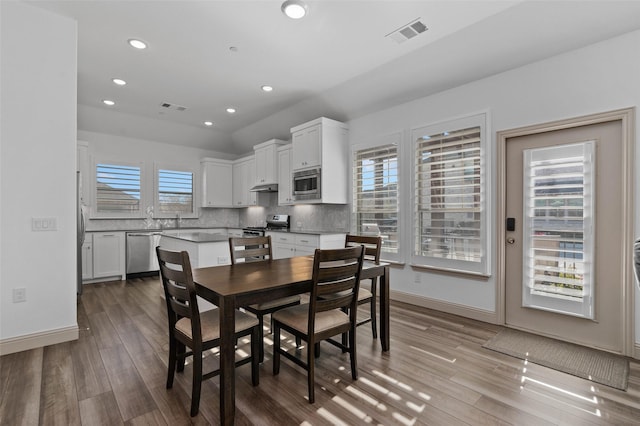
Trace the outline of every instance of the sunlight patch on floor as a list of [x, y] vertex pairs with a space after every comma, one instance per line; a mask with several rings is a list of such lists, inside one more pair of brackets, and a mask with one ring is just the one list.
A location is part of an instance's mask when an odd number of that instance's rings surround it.
[[450, 359], [451, 358], [446, 358], [442, 356], [433, 353], [413, 346], [410, 346], [410, 348], [417, 351], [431, 356], [449, 363], [454, 363], [456, 362], [456, 358]]

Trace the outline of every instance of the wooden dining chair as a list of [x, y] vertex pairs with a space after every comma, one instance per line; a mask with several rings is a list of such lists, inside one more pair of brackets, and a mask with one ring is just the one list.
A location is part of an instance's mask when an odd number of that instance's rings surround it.
[[[234, 264], [241, 262], [267, 261], [272, 259], [272, 245], [270, 236], [263, 236], [261, 237], [229, 237], [229, 243], [231, 258], [231, 263]], [[256, 315], [259, 321], [260, 339], [259, 358], [261, 363], [264, 361], [263, 324], [265, 315], [272, 314], [278, 310], [292, 306], [299, 305], [301, 299], [299, 295], [276, 299], [261, 303], [243, 306], [244, 309]]]
[[[377, 276], [371, 280], [370, 290], [361, 286], [358, 293], [358, 305], [369, 304], [369, 316], [357, 322], [357, 327], [371, 322], [372, 334], [373, 338], [377, 339], [377, 312], [376, 308], [377, 286]], [[364, 245], [364, 259], [373, 261], [378, 265], [380, 262], [382, 239], [380, 236], [363, 236], [346, 234], [345, 247], [350, 247]]]
[[[198, 415], [202, 381], [220, 374], [218, 369], [202, 374], [202, 356], [204, 351], [220, 346], [219, 311], [215, 309], [199, 313], [196, 293], [188, 252], [167, 251], [157, 246], [156, 250], [167, 308], [169, 331], [169, 358], [166, 388], [172, 389], [175, 371], [184, 372], [185, 358], [191, 355], [193, 359], [193, 371], [190, 416]], [[236, 362], [236, 367], [250, 362], [252, 366], [251, 373], [253, 386], [259, 385], [259, 364], [257, 354], [259, 350], [259, 321], [252, 316], [235, 310], [235, 334], [236, 340], [245, 336], [251, 336], [251, 355]], [[187, 347], [192, 351], [187, 351]]]
[[[280, 355], [284, 356], [305, 369], [308, 376], [308, 395], [310, 404], [315, 401], [314, 382], [316, 353], [319, 354], [319, 344], [323, 339], [350, 354], [351, 374], [354, 380], [358, 378], [356, 351], [356, 331], [357, 297], [364, 250], [361, 246], [351, 248], [315, 250], [312, 279], [313, 283], [309, 303], [283, 309], [273, 313], [274, 336], [273, 375], [279, 374], [280, 366]], [[307, 351], [306, 362], [281, 347], [281, 330], [284, 330], [307, 342]], [[348, 335], [348, 344], [331, 339], [333, 336]], [[327, 294], [340, 295], [335, 297], [325, 298]]]

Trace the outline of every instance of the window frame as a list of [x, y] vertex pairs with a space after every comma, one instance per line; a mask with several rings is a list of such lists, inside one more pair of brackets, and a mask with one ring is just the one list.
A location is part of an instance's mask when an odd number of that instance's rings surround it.
[[[182, 164], [173, 164], [158, 162], [154, 162], [153, 187], [153, 217], [156, 219], [176, 218], [176, 214], [180, 213], [180, 218], [198, 218], [199, 186], [199, 170], [195, 167]], [[192, 211], [189, 213], [176, 212], [164, 213], [160, 211], [160, 187], [159, 176], [160, 170], [165, 170], [179, 172], [186, 172], [192, 174]]]
[[354, 165], [357, 153], [361, 151], [392, 145], [396, 146], [397, 169], [398, 173], [397, 178], [397, 182], [398, 188], [396, 192], [398, 201], [397, 220], [396, 226], [398, 238], [398, 249], [397, 253], [382, 251], [381, 256], [382, 260], [398, 263], [403, 263], [405, 258], [406, 244], [403, 244], [404, 238], [405, 211], [402, 207], [402, 201], [407, 193], [404, 189], [406, 186], [403, 176], [404, 154], [403, 145], [403, 132], [396, 132], [384, 136], [371, 138], [364, 142], [351, 145], [349, 166], [351, 170], [350, 177], [350, 197], [351, 201], [350, 224], [350, 231], [353, 235], [362, 233], [357, 228], [357, 203], [355, 202], [356, 180]]
[[[135, 219], [144, 217], [144, 209], [147, 204], [145, 170], [145, 166], [143, 162], [124, 161], [116, 159], [104, 157], [105, 158], [95, 158], [92, 163], [91, 196], [91, 206], [90, 219]], [[132, 212], [98, 211], [98, 199], [97, 195], [98, 187], [98, 170], [97, 168], [100, 164], [112, 166], [131, 167], [137, 167], [140, 171], [140, 194], [139, 209]]]
[[[491, 167], [489, 117], [488, 111], [477, 113], [412, 128], [410, 132], [411, 142], [411, 156], [410, 179], [411, 217], [409, 226], [411, 238], [410, 257], [412, 266], [430, 269], [484, 277], [491, 277], [491, 242], [490, 238], [492, 228], [491, 223], [492, 212], [491, 203]], [[446, 132], [453, 132], [474, 127], [480, 127], [480, 241], [481, 253], [479, 262], [422, 255], [416, 254], [415, 250], [417, 243], [417, 232], [416, 228], [419, 201], [416, 196], [416, 155], [418, 140], [422, 135], [431, 135]]]

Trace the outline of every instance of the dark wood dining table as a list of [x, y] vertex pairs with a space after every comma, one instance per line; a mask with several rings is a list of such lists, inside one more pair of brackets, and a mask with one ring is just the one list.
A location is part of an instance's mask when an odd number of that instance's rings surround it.
[[[312, 279], [313, 256], [298, 257], [271, 260], [263, 262], [251, 262], [209, 267], [197, 268], [192, 271], [198, 295], [218, 306], [220, 318], [220, 414], [221, 424], [230, 425], [234, 424], [235, 412], [235, 340], [234, 336], [235, 324], [234, 310], [242, 306], [311, 291]], [[379, 277], [379, 292], [380, 334], [382, 351], [389, 351], [389, 264], [364, 261], [361, 279]]]

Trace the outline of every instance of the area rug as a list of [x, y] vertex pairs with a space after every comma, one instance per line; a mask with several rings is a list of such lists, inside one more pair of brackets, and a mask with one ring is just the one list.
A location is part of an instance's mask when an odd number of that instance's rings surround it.
[[501, 331], [494, 337], [484, 344], [483, 347], [521, 359], [525, 359], [531, 362], [586, 379], [621, 390], [627, 390], [629, 367], [629, 361], [624, 357], [549, 338], [509, 329]]

